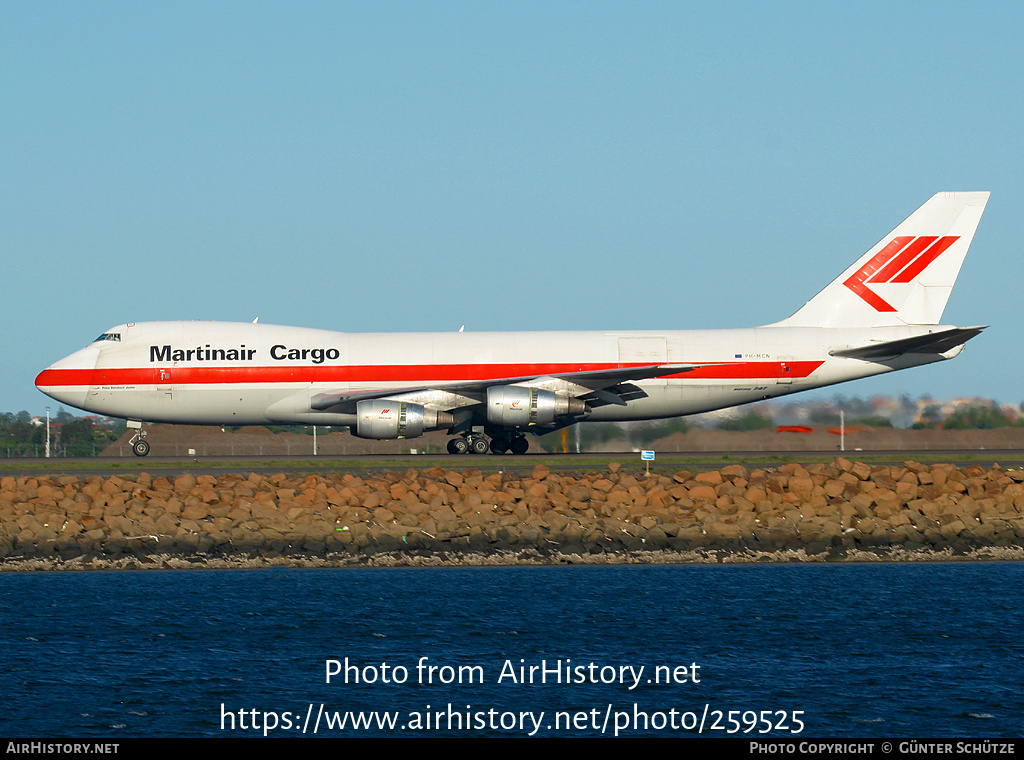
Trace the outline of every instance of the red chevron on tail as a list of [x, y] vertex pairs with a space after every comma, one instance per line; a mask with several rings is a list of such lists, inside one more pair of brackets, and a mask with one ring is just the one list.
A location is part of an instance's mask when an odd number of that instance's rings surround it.
[[909, 283], [920, 274], [937, 258], [957, 240], [960, 236], [945, 236], [940, 238], [933, 236], [901, 236], [893, 239], [877, 254], [845, 281], [844, 285], [879, 312], [897, 312], [895, 308], [867, 286], [868, 283]]

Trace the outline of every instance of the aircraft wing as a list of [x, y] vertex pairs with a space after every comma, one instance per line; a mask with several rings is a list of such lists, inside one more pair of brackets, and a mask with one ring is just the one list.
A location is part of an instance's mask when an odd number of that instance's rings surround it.
[[573, 397], [593, 396], [607, 403], [625, 404], [625, 399], [633, 397], [638, 388], [629, 385], [630, 381], [689, 372], [702, 366], [694, 364], [661, 364], [622, 368], [614, 368], [554, 374], [550, 375], [497, 378], [475, 381], [351, 392], [326, 392], [313, 396], [310, 407], [317, 411], [352, 412], [357, 401], [379, 399], [390, 399], [416, 401], [444, 408], [455, 408], [483, 402], [487, 388], [502, 385], [517, 385], [563, 391]]
[[953, 328], [929, 334], [889, 341], [873, 343], [858, 347], [832, 350], [830, 354], [834, 356], [860, 359], [870, 361], [888, 359], [909, 353], [934, 354], [941, 354], [959, 346], [981, 333], [986, 326], [963, 328]]

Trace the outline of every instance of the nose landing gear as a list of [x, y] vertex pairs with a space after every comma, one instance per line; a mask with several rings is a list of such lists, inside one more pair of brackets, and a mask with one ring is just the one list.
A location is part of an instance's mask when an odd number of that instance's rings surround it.
[[127, 427], [135, 429], [135, 433], [129, 441], [132, 446], [133, 454], [138, 457], [144, 457], [148, 455], [150, 451], [150, 444], [145, 440], [146, 436], [146, 432], [142, 427], [142, 422], [128, 420]]

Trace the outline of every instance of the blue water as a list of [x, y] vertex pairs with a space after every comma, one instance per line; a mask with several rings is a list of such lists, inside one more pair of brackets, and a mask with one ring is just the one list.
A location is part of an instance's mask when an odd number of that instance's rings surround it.
[[[0, 737], [101, 737], [289, 735], [318, 735], [612, 735], [618, 721], [620, 735], [697, 735], [699, 718], [706, 736], [837, 737], [1019, 737], [1024, 734], [1024, 565], [1015, 563], [939, 564], [388, 569], [11, 573], [0, 575], [0, 688]], [[325, 720], [358, 711], [394, 714], [395, 728], [328, 728]], [[563, 683], [517, 683], [507, 667], [562, 665]], [[345, 682], [341, 673], [326, 684], [327, 661], [347, 658], [351, 680], [376, 677], [376, 684]], [[611, 683], [566, 683], [564, 667], [588, 667], [581, 674]], [[675, 677], [676, 683], [652, 683], [658, 666]], [[415, 666], [436, 666], [433, 684]], [[464, 683], [438, 683], [455, 677], [461, 664]], [[644, 667], [636, 687], [632, 673]]]

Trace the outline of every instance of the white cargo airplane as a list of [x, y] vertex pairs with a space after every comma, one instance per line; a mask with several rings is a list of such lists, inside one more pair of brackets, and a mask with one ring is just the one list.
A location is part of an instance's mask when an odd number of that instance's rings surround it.
[[138, 431], [132, 441], [135, 454], [145, 456], [150, 449], [140, 422], [246, 425], [280, 423], [347, 426], [355, 436], [377, 439], [413, 438], [428, 430], [447, 429], [449, 453], [524, 453], [529, 445], [523, 433], [544, 433], [583, 421], [620, 421], [665, 418], [718, 409], [952, 358], [984, 327], [960, 328], [938, 324], [988, 199], [987, 191], [936, 194], [791, 317], [770, 325], [746, 329], [637, 331], [354, 334], [252, 323], [184, 322], [126, 323], [107, 329], [90, 345], [51, 365], [37, 376], [36, 387], [59, 402], [95, 413], [124, 418]]

